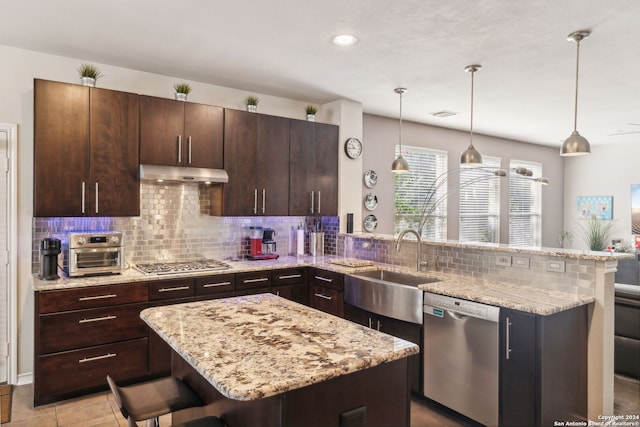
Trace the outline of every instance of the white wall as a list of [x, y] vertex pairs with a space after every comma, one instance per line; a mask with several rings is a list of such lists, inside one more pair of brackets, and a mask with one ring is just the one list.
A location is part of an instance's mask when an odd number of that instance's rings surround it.
[[565, 229], [574, 233], [574, 237], [572, 247], [578, 249], [587, 249], [588, 247], [581, 234], [579, 225], [585, 221], [577, 219], [577, 196], [613, 196], [613, 228], [610, 238], [622, 238], [626, 244], [632, 244], [630, 188], [632, 184], [640, 184], [640, 134], [637, 142], [615, 144], [604, 146], [593, 146], [591, 155], [565, 159], [565, 184], [564, 217]]
[[[542, 163], [543, 175], [549, 179], [551, 184], [543, 188], [542, 202], [543, 206], [542, 218], [542, 246], [558, 247], [557, 236], [562, 231], [563, 211], [563, 162], [558, 149], [482, 135], [474, 134], [474, 146], [484, 155], [500, 157], [502, 168], [508, 169], [510, 159], [524, 160]], [[399, 138], [398, 120], [364, 114], [364, 139], [365, 147], [376, 147], [365, 151], [363, 169], [376, 171], [378, 175], [378, 184], [372, 192], [378, 196], [378, 207], [373, 213], [378, 219], [377, 234], [393, 234], [393, 177], [390, 170], [394, 157], [394, 150]], [[448, 151], [448, 170], [459, 169], [460, 156], [469, 143], [469, 133], [403, 121], [403, 145], [429, 148]], [[508, 243], [508, 206], [507, 202], [508, 186], [507, 180], [503, 180], [501, 190], [501, 243]], [[448, 198], [448, 239], [458, 240], [458, 220], [458, 206], [457, 197]], [[372, 191], [363, 187], [363, 191]]]
[[[7, 47], [0, 45], [0, 55], [3, 65], [0, 69], [0, 90], [2, 94], [0, 105], [0, 122], [19, 124], [18, 227], [18, 305], [17, 309], [18, 341], [18, 374], [24, 382], [29, 380], [33, 364], [33, 292], [31, 286], [31, 255], [33, 200], [33, 79], [37, 78], [64, 82], [79, 83], [78, 68], [84, 60], [67, 58]], [[258, 112], [292, 118], [305, 119], [304, 108], [313, 101], [291, 100], [196, 82], [187, 81], [193, 87], [188, 101], [217, 105], [228, 108], [244, 109], [243, 99], [248, 95], [257, 95], [260, 99]], [[98, 80], [97, 87], [162, 97], [173, 98], [173, 83], [185, 81], [181, 78], [164, 76], [95, 63], [104, 76]], [[340, 125], [341, 116], [331, 117], [321, 107], [316, 120]], [[66, 165], [53, 165], [61, 167]]]

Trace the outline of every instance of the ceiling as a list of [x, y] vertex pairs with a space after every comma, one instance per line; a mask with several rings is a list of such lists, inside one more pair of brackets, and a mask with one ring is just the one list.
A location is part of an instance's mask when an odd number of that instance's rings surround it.
[[[461, 130], [469, 129], [471, 80], [463, 68], [472, 63], [484, 67], [475, 75], [474, 132], [557, 147], [573, 130], [576, 44], [566, 40], [570, 32], [587, 29], [593, 33], [580, 43], [579, 103], [577, 129], [594, 145], [640, 140], [640, 0], [398, 0], [325, 0], [316, 2], [296, 0], [181, 0], [113, 0], [95, 3], [77, 0], [4, 0], [0, 44], [186, 79], [319, 104], [341, 98], [361, 102], [365, 113], [398, 118], [399, 100], [393, 89], [402, 85], [409, 90], [403, 97], [403, 119]], [[348, 32], [358, 36], [359, 43], [342, 49], [331, 44], [332, 35]], [[458, 114], [447, 118], [431, 117], [430, 113], [445, 110]]]

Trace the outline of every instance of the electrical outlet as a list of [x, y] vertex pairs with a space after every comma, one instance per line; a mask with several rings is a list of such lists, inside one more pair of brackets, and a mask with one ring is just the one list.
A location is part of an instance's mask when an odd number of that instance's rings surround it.
[[528, 257], [513, 257], [513, 266], [517, 268], [529, 269], [530, 265], [530, 261]]
[[512, 262], [512, 260], [511, 256], [507, 255], [498, 255], [496, 258], [496, 265], [499, 266], [503, 266], [510, 267]]
[[547, 261], [546, 266], [547, 271], [552, 272], [564, 273], [565, 271], [565, 261], [560, 261], [554, 260], [552, 261]]

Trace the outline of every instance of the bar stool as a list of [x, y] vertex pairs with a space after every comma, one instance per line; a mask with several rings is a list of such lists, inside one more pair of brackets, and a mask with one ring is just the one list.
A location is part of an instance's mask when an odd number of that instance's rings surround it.
[[183, 381], [174, 377], [168, 377], [123, 387], [119, 387], [111, 377], [107, 374], [107, 381], [117, 404], [123, 415], [128, 421], [129, 427], [136, 427], [136, 421], [146, 420], [146, 427], [159, 427], [158, 417], [165, 414], [183, 409], [202, 405], [201, 401]]

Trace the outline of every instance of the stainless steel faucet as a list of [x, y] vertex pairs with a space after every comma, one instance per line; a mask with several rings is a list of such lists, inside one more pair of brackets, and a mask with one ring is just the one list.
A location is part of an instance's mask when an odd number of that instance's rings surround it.
[[401, 246], [404, 237], [408, 234], [414, 234], [417, 240], [417, 253], [416, 268], [419, 273], [422, 265], [426, 265], [426, 262], [423, 263], [421, 259], [421, 238], [419, 233], [412, 229], [406, 229], [401, 232], [397, 240], [396, 248], [399, 253]]

